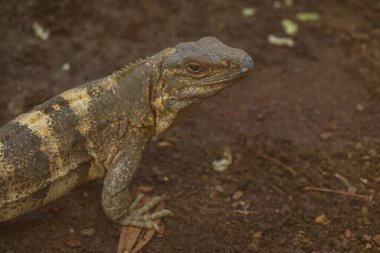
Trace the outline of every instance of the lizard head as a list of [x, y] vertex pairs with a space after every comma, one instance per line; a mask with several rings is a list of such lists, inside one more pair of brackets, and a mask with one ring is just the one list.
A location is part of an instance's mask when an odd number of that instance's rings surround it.
[[172, 48], [165, 49], [159, 54], [164, 55], [160, 63], [159, 68], [160, 77], [153, 90], [152, 106], [156, 113], [156, 135], [162, 133], [172, 125], [178, 122], [198, 104], [202, 102], [203, 100], [216, 94], [225, 88], [245, 77], [253, 67], [253, 60], [247, 53], [240, 49], [232, 48], [227, 46], [215, 38], [211, 37], [206, 37], [194, 42], [187, 42], [181, 43]]

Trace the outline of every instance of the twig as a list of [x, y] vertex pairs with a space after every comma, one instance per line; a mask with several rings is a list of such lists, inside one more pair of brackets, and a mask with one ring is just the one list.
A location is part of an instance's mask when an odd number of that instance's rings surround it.
[[[117, 252], [118, 253], [136, 253], [140, 250], [151, 240], [153, 236], [157, 231], [153, 229], [148, 229], [148, 230], [136, 227], [128, 226], [123, 226], [121, 230]], [[163, 209], [163, 204], [161, 203], [156, 207], [156, 211]], [[153, 222], [159, 225], [161, 219], [157, 219]], [[145, 203], [149, 201], [149, 199], [145, 199], [141, 202]], [[143, 230], [146, 233], [142, 233]]]
[[[140, 251], [153, 237], [154, 235], [157, 231], [153, 229], [148, 229], [150, 230], [147, 230], [145, 235], [144, 236], [135, 246], [131, 253], [136, 253]], [[161, 202], [160, 205], [157, 206], [156, 211], [162, 210], [163, 209], [163, 205]], [[160, 218], [156, 220], [153, 222], [157, 225], [159, 225], [161, 218]], [[158, 233], [161, 233], [163, 227], [160, 227], [160, 232]]]
[[131, 253], [142, 230], [141, 228], [133, 227], [129, 227], [125, 226], [121, 228], [121, 230], [118, 248], [117, 253]]
[[357, 188], [351, 185], [347, 178], [342, 175], [341, 175], [337, 173], [335, 173], [334, 176], [344, 184], [347, 188], [347, 192], [351, 193], [355, 193], [357, 192]]
[[341, 175], [337, 173], [334, 174], [334, 175], [337, 179], [341, 181], [343, 185], [344, 184], [347, 188], [353, 187], [352, 186], [349, 182], [347, 178], [342, 175]]
[[353, 193], [348, 192], [344, 191], [330, 189], [326, 188], [310, 187], [306, 187], [305, 186], [304, 191], [315, 191], [331, 193], [347, 196], [361, 199], [366, 201], [371, 202], [371, 197], [365, 195]]
[[267, 160], [271, 161], [277, 164], [278, 165], [279, 165], [287, 171], [293, 175], [291, 176], [296, 176], [298, 174], [297, 171], [288, 165], [284, 163], [273, 157], [271, 157], [265, 154], [259, 154], [259, 158], [260, 157]]

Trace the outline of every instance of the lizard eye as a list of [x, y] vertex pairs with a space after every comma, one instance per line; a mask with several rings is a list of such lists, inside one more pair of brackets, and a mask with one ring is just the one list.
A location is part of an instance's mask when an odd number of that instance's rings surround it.
[[205, 69], [206, 70], [203, 66], [196, 62], [192, 62], [188, 63], [186, 67], [188, 72], [194, 75], [198, 75], [198, 76], [206, 73]]

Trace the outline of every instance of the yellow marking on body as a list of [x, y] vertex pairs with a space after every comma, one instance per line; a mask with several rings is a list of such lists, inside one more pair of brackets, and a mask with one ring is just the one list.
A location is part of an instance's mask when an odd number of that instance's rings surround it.
[[[0, 182], [4, 182], [6, 183], [11, 179], [13, 178], [15, 173], [15, 169], [14, 165], [8, 162], [7, 161], [4, 157], [4, 144], [0, 142]], [[15, 194], [11, 193], [8, 191], [6, 191], [4, 196], [0, 196], [0, 209], [1, 209], [9, 202], [13, 201], [14, 197], [15, 199]], [[0, 221], [2, 217], [0, 212]]]
[[23, 114], [16, 118], [14, 121], [29, 128], [29, 129], [39, 137], [41, 138], [43, 142], [47, 140], [52, 143], [52, 148], [56, 148], [60, 145], [58, 145], [58, 141], [55, 142], [49, 139], [54, 139], [55, 134], [52, 130], [50, 126], [51, 125], [50, 121], [50, 116], [40, 111], [31, 111], [31, 112]]
[[49, 115], [44, 113], [40, 111], [33, 111], [21, 115], [15, 119], [16, 122], [27, 127], [35, 134], [41, 139], [42, 143], [39, 149], [48, 156], [51, 164], [51, 180], [55, 181], [54, 180], [65, 175], [66, 171], [62, 169], [65, 167], [64, 161], [60, 155], [60, 148], [61, 146], [58, 138], [56, 138], [57, 135], [51, 127], [51, 119]]
[[[7, 176], [8, 173], [13, 171], [14, 170], [9, 171], [9, 170], [4, 162], [4, 152], [3, 147], [4, 147], [3, 143], [0, 142], [0, 182], [4, 180], [6, 180]], [[0, 200], [0, 206], [2, 206], [4, 201], [4, 197], [1, 197]]]
[[[28, 128], [33, 134], [41, 139], [41, 143], [40, 147], [35, 147], [36, 149], [40, 149], [43, 153], [47, 155], [49, 159], [51, 174], [51, 178], [48, 180], [53, 180], [65, 172], [61, 170], [64, 164], [62, 159], [60, 156], [60, 144], [56, 136], [56, 134], [51, 127], [51, 120], [49, 115], [37, 110], [22, 114], [12, 121]], [[1, 206], [7, 203], [11, 205], [19, 200], [27, 197], [38, 189], [33, 188], [29, 189], [25, 189], [21, 192], [13, 187], [19, 187], [16, 185], [11, 185], [6, 196], [1, 198], [0, 205]], [[14, 165], [3, 158], [3, 154], [0, 154], [2, 161], [0, 161], [0, 177], [6, 180], [10, 180], [14, 177], [15, 169]], [[30, 208], [36, 203], [30, 203]], [[1, 148], [0, 152], [4, 152]], [[32, 170], [34, 168], [27, 168]]]
[[58, 111], [62, 108], [57, 104], [53, 104], [52, 106], [55, 111]]
[[[47, 204], [63, 195], [78, 186], [79, 176], [79, 175], [74, 169], [67, 174], [63, 177], [56, 180], [52, 182], [48, 193], [43, 202], [43, 205]], [[101, 178], [104, 176], [104, 169], [100, 168], [101, 167], [96, 166], [94, 161], [92, 161], [88, 173], [86, 180], [89, 181], [96, 179]]]
[[105, 172], [104, 168], [97, 166], [95, 161], [92, 161], [88, 173], [87, 177], [87, 181], [90, 181], [96, 179], [101, 178], [103, 177]]
[[[90, 97], [86, 88], [75, 88], [65, 92], [61, 94], [62, 98], [67, 101], [71, 109], [78, 118], [78, 124], [77, 129], [82, 135], [86, 137], [86, 144], [88, 153], [93, 157], [95, 157], [94, 150], [93, 152], [94, 144], [90, 137], [89, 132], [91, 128], [92, 124], [91, 120], [88, 116], [88, 109], [91, 102], [91, 97]], [[52, 186], [52, 192], [56, 192], [56, 194], [60, 194], [60, 184], [56, 185], [57, 186]], [[96, 171], [91, 170], [91, 167], [88, 173], [92, 176]], [[54, 196], [54, 193], [48, 195]]]
[[43, 205], [47, 204], [56, 199], [75, 188], [78, 185], [79, 175], [74, 172], [69, 173], [58, 179], [51, 182], [51, 185], [48, 193], [43, 201]]
[[90, 104], [91, 98], [88, 93], [86, 89], [82, 88], [75, 88], [61, 94], [62, 98], [67, 101], [70, 107], [78, 118], [78, 130], [82, 135], [86, 136], [90, 129], [91, 125], [89, 120], [87, 116], [89, 104]]
[[67, 101], [69, 105], [75, 112], [78, 116], [86, 116], [86, 113], [91, 99], [86, 89], [84, 88], [75, 88], [70, 90], [69, 90], [61, 94], [61, 97]]
[[[91, 128], [92, 123], [88, 116], [88, 109], [92, 99], [89, 95], [86, 88], [75, 88], [61, 94], [61, 97], [67, 101], [70, 107], [78, 118], [78, 125], [77, 129], [83, 136], [88, 137], [88, 134]], [[92, 87], [94, 93], [100, 93], [105, 90], [108, 90], [113, 88], [115, 84], [115, 80], [111, 77], [107, 77], [98, 83], [96, 87]], [[93, 143], [87, 137], [87, 145], [91, 148], [93, 147]]]
[[[51, 174], [49, 191], [43, 201], [42, 206], [61, 196], [66, 192], [72, 189], [78, 184], [79, 176], [74, 173], [69, 173], [76, 168], [72, 168], [77, 164], [67, 164], [65, 157], [62, 157], [62, 151], [60, 150], [62, 143], [59, 142], [63, 140], [56, 138], [62, 133], [57, 133], [52, 129], [50, 116], [40, 111], [32, 111], [22, 115], [14, 120], [27, 127], [43, 141], [38, 149], [49, 157]], [[79, 112], [81, 107], [80, 101], [86, 101], [90, 99], [87, 93], [80, 93], [78, 94], [66, 92], [67, 97], [64, 97], [70, 105], [70, 108], [76, 108]], [[57, 111], [62, 108], [56, 104], [51, 107]], [[80, 116], [83, 117], [84, 113]]]
[[[0, 163], [2, 162], [3, 162], [4, 158], [3, 157], [3, 145], [4, 147], [3, 143], [0, 142]], [[1, 168], [1, 164], [0, 164], [0, 168]], [[0, 171], [1, 174], [1, 169]]]

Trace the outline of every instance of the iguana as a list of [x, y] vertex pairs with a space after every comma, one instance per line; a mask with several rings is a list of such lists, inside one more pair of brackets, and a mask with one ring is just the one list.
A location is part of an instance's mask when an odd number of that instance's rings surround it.
[[0, 129], [0, 221], [6, 221], [47, 204], [86, 182], [104, 177], [101, 203], [105, 214], [112, 221], [120, 224], [148, 228], [154, 227], [152, 220], [172, 214], [168, 209], [150, 214], [145, 214], [160, 201], [161, 197], [155, 197], [141, 208], [137, 208], [141, 195], [131, 204], [128, 187], [139, 164], [145, 146], [151, 137], [159, 135], [178, 122], [203, 100], [210, 97], [246, 76], [253, 67], [253, 59], [242, 50], [229, 47], [213, 37], [206, 37], [194, 42], [184, 42], [125, 67], [102, 79], [87, 83], [62, 93], [14, 119]]

